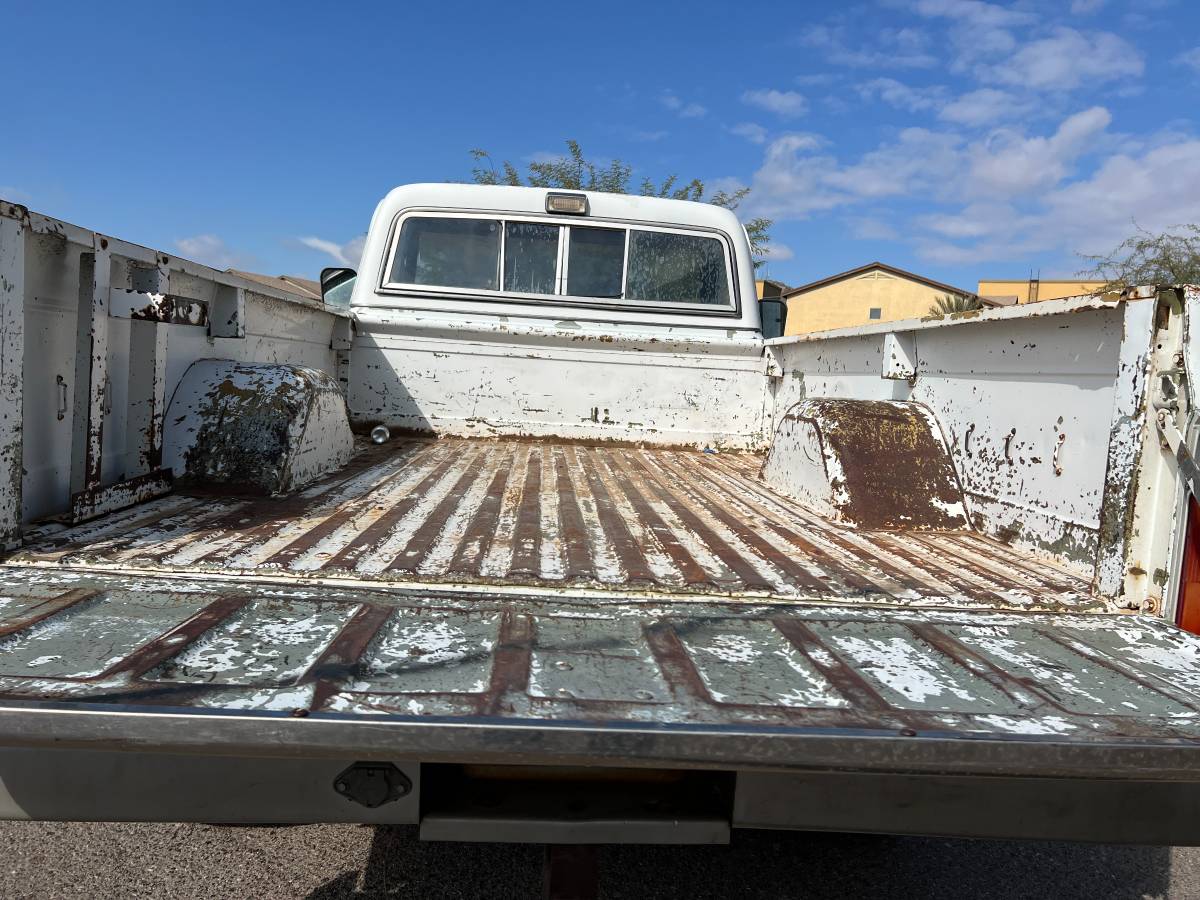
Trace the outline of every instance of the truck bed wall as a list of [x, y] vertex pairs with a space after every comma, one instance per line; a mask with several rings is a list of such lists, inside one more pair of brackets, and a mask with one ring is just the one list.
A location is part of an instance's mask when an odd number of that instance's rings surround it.
[[966, 494], [974, 525], [982, 532], [1070, 567], [1110, 595], [1120, 591], [1136, 471], [1145, 438], [1147, 377], [1155, 329], [1155, 301], [1117, 302], [1086, 297], [939, 320], [913, 321], [771, 341], [768, 345], [781, 373], [775, 396], [776, 419], [805, 397], [843, 397], [873, 400], [910, 400], [929, 406], [941, 425]]
[[[154, 326], [165, 334], [164, 392], [167, 403], [186, 369], [197, 359], [217, 357], [249, 362], [289, 362], [315, 367], [336, 375], [336, 353], [331, 348], [331, 335], [337, 315], [297, 295], [291, 295], [167, 254], [104, 237], [93, 232], [9, 206], [5, 236], [9, 256], [20, 255], [23, 284], [15, 300], [23, 301], [24, 349], [20, 392], [23, 396], [21, 438], [23, 445], [22, 519], [25, 523], [69, 508], [75, 409], [77, 323], [80, 312], [80, 258], [104, 240], [111, 251], [112, 290], [130, 289], [137, 268], [159, 264], [166, 277], [162, 287], [172, 294], [213, 303], [219, 290], [238, 289], [245, 301], [239, 337], [213, 337], [206, 326], [160, 323]], [[130, 408], [131, 330], [142, 323], [113, 314], [107, 316], [107, 389], [104, 404], [101, 484], [116, 483], [135, 471], [137, 448], [127, 447], [126, 418]]]
[[503, 316], [487, 319], [365, 307], [356, 309], [358, 330], [347, 391], [351, 416], [360, 425], [382, 423], [392, 428], [459, 436], [553, 437], [594, 441], [626, 441], [662, 446], [764, 448], [770, 439], [768, 396], [761, 338], [751, 331], [638, 325], [576, 320], [530, 319], [520, 323]]

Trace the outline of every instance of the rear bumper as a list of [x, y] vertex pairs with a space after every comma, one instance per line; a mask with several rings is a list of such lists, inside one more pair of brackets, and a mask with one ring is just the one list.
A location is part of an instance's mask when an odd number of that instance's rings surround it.
[[[556, 843], [724, 843], [737, 828], [834, 831], [1153, 844], [1200, 845], [1200, 782], [840, 772], [699, 771], [687, 786], [719, 785], [710, 803], [679, 803], [679, 791], [659, 791], [666, 779], [635, 776], [623, 785], [618, 776], [578, 795], [554, 780], [538, 799], [522, 785], [509, 789], [504, 803], [446, 787], [445, 773], [459, 767], [400, 760], [395, 764], [412, 783], [411, 793], [372, 809], [350, 801], [334, 790], [334, 782], [354, 758], [278, 758], [108, 750], [24, 748], [0, 750], [0, 818], [60, 821], [140, 821], [269, 824], [326, 822], [419, 825], [423, 839], [439, 840]], [[547, 773], [544, 768], [513, 767], [513, 773]]]

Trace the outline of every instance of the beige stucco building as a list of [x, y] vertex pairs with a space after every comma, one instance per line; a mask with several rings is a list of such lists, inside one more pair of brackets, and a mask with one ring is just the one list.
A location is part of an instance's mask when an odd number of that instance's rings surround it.
[[977, 293], [981, 297], [1001, 305], [1020, 304], [1090, 294], [1100, 292], [1106, 285], [1105, 281], [1083, 280], [1042, 280], [1038, 279], [1016, 280], [993, 280], [979, 280]]
[[973, 296], [973, 292], [949, 285], [876, 261], [857, 268], [791, 289], [784, 294], [787, 302], [786, 335], [799, 334], [867, 324], [874, 321], [890, 321], [928, 316], [938, 298], [945, 296]]

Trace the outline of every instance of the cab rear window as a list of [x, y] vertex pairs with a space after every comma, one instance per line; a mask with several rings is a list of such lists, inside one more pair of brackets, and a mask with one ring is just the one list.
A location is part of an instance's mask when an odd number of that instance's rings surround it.
[[385, 287], [435, 289], [458, 293], [495, 293], [530, 298], [567, 298], [615, 302], [631, 306], [732, 306], [727, 244], [716, 236], [674, 230], [455, 216], [411, 215], [403, 219], [395, 243], [392, 262]]

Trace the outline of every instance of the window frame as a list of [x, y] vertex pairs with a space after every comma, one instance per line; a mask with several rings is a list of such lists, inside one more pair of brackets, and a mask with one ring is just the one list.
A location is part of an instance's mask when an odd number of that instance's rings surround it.
[[[439, 299], [467, 299], [493, 303], [517, 303], [544, 307], [558, 305], [631, 311], [664, 312], [696, 316], [740, 317], [741, 310], [735, 250], [730, 237], [721, 230], [696, 226], [664, 225], [601, 217], [578, 217], [503, 210], [470, 210], [457, 208], [415, 207], [398, 211], [391, 225], [386, 251], [381, 261], [376, 290], [377, 294], [425, 297]], [[390, 281], [403, 225], [408, 219], [424, 217], [478, 219], [500, 222], [500, 251], [498, 255], [497, 290], [414, 284]], [[630, 234], [634, 229], [717, 239], [721, 244], [724, 256], [729, 304], [651, 302], [629, 300], [624, 296], [628, 289]], [[565, 295], [570, 241], [571, 226], [625, 231], [621, 298], [599, 298]], [[507, 226], [509, 222], [560, 226], [554, 294], [507, 291], [502, 288], [507, 247]]]

